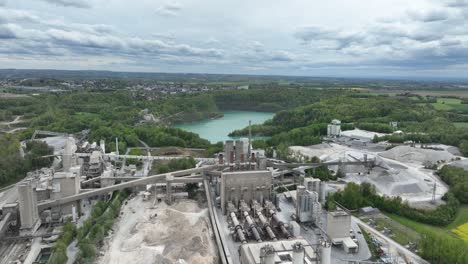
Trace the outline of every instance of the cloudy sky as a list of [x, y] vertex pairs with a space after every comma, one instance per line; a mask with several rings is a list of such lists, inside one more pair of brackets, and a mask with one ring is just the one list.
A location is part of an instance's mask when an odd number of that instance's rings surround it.
[[468, 0], [214, 0], [0, 0], [0, 68], [54, 69], [168, 72], [265, 74], [320, 76], [397, 77], [468, 77]]

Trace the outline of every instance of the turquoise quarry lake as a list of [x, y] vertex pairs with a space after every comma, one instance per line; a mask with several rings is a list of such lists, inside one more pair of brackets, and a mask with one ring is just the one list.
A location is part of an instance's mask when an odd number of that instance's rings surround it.
[[174, 127], [183, 129], [184, 130], [199, 134], [201, 137], [206, 139], [213, 143], [214, 143], [231, 139], [228, 134], [233, 131], [248, 126], [249, 120], [251, 120], [253, 124], [261, 124], [265, 121], [273, 117], [275, 113], [245, 111], [225, 111], [223, 117], [221, 118], [206, 120], [188, 123], [175, 124]]

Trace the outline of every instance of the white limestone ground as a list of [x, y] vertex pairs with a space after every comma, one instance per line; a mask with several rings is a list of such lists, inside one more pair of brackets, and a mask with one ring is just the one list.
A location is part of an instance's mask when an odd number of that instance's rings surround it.
[[352, 130], [342, 131], [341, 134], [343, 136], [352, 137], [356, 137], [369, 139], [373, 139], [375, 135], [379, 137], [381, 137], [389, 134], [375, 132], [367, 131], [365, 130], [356, 129]]
[[424, 162], [428, 161], [434, 164], [440, 162], [442, 163], [449, 162], [455, 159], [455, 156], [451, 153], [445, 150], [437, 150], [429, 149], [415, 148], [408, 146], [398, 146], [391, 149], [380, 154], [380, 155], [384, 157], [402, 162], [409, 163], [423, 164]]
[[[444, 148], [440, 150], [414, 148], [407, 146], [401, 146], [382, 152], [375, 152], [364, 149], [354, 149], [346, 146], [333, 143], [324, 143], [307, 147], [293, 146], [291, 150], [300, 154], [311, 157], [315, 156], [320, 158], [323, 162], [338, 161], [354, 161], [357, 159], [362, 160], [365, 153], [369, 159], [376, 159], [376, 167], [370, 170], [362, 166], [346, 166], [346, 176], [343, 180], [347, 182], [354, 182], [358, 183], [367, 182], [371, 183], [376, 186], [377, 191], [382, 194], [390, 196], [399, 196], [411, 203], [418, 203], [431, 201], [434, 183], [436, 184], [436, 198], [439, 202], [441, 198], [448, 190], [447, 185], [443, 182], [430, 170], [424, 169], [424, 163], [427, 161], [442, 164], [448, 163], [458, 158]], [[331, 169], [336, 171], [339, 166], [332, 166]]]
[[218, 262], [217, 250], [210, 227], [208, 215], [208, 209], [200, 209], [196, 202], [191, 200], [182, 200], [171, 206], [161, 203], [157, 204], [155, 208], [152, 207], [153, 201], [144, 201], [140, 195], [131, 199], [122, 209], [122, 214], [114, 225], [115, 232], [106, 241], [102, 250], [103, 254], [97, 262], [103, 264], [154, 263], [188, 263], [201, 264]]

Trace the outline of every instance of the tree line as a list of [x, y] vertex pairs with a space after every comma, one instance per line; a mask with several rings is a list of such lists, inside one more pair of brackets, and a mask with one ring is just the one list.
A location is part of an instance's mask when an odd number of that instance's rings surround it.
[[363, 183], [360, 185], [350, 182], [343, 191], [339, 191], [328, 197], [327, 206], [333, 207], [335, 201], [341, 204], [347, 208], [353, 210], [368, 206], [376, 207], [383, 211], [405, 217], [412, 220], [423, 223], [438, 226], [444, 226], [450, 224], [454, 219], [458, 210], [460, 203], [454, 195], [450, 191], [445, 197], [446, 203], [438, 206], [435, 210], [418, 209], [410, 207], [408, 203], [403, 201], [401, 197], [394, 197], [382, 196], [377, 193], [373, 185], [369, 183]]
[[30, 141], [26, 143], [26, 147], [24, 151], [24, 156], [21, 155], [19, 138], [14, 135], [10, 134], [0, 135], [0, 187], [3, 186], [14, 183], [26, 176], [27, 172], [45, 167], [48, 167], [52, 164], [54, 157], [45, 157], [53, 154], [53, 148], [49, 146], [45, 143], [40, 141]]

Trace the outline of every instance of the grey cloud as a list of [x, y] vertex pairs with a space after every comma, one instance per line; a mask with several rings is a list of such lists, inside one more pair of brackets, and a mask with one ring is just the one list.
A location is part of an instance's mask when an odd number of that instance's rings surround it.
[[0, 25], [0, 39], [12, 39], [17, 37], [16, 35], [13, 31], [9, 26], [10, 25]]
[[[69, 54], [84, 55], [93, 55], [97, 56], [107, 54], [114, 56], [131, 57], [145, 59], [167, 57], [165, 59], [189, 57], [197, 58], [200, 60], [214, 58], [218, 60], [224, 56], [223, 51], [216, 49], [195, 47], [187, 44], [135, 37], [131, 38], [117, 35], [111, 26], [99, 24], [95, 25], [87, 24], [67, 24], [60, 21], [55, 21], [39, 20], [43, 23], [34, 24], [30, 23], [16, 24], [7, 24], [7, 22], [16, 21], [28, 21], [32, 20], [28, 13], [12, 12], [0, 12], [0, 43], [2, 47], [0, 53], [5, 54], [47, 54], [56, 55], [54, 51], [61, 53], [66, 52]], [[12, 38], [16, 38], [14, 44], [5, 42]]]
[[282, 51], [277, 51], [270, 54], [270, 60], [274, 61], [287, 62], [293, 61], [295, 58], [295, 56], [291, 53], [287, 51], [284, 51], [280, 50]]
[[300, 29], [294, 34], [295, 36], [296, 37], [304, 41], [318, 40], [321, 39], [329, 39], [334, 38], [336, 31], [331, 30], [315, 26], [308, 26]]
[[172, 55], [191, 56], [222, 57], [222, 52], [215, 49], [204, 49], [195, 47], [185, 44], [168, 43], [160, 40], [156, 40], [137, 38], [123, 38], [112, 35], [100, 35], [88, 34], [83, 32], [59, 30], [57, 29], [50, 29], [46, 32], [56, 44], [67, 46], [88, 48], [100, 50], [101, 49], [117, 53], [138, 55], [143, 53], [149, 55], [172, 54]]
[[464, 7], [468, 7], [468, 1], [466, 0], [445, 0], [445, 2], [446, 6], [451, 7], [457, 8]]
[[182, 5], [178, 2], [172, 1], [174, 2], [169, 2], [162, 5], [156, 10], [156, 13], [165, 16], [173, 16], [177, 15], [180, 10], [182, 9]]
[[245, 47], [242, 47], [240, 52], [236, 54], [233, 54], [234, 57], [239, 58], [246, 61], [250, 63], [255, 63], [267, 61], [280, 63], [283, 62], [291, 62], [295, 60], [296, 56], [290, 52], [285, 50], [271, 50], [267, 48], [264, 44], [258, 41], [253, 41], [248, 43]]
[[448, 20], [449, 16], [448, 12], [447, 12], [440, 10], [432, 10], [430, 11], [414, 11], [408, 12], [408, 16], [412, 19], [416, 21], [427, 22], [432, 22]]
[[335, 29], [321, 28], [313, 26], [309, 27], [304, 27], [299, 30], [293, 35], [304, 42], [315, 42], [324, 41], [333, 42], [333, 45], [328, 45], [328, 48], [332, 49], [339, 50], [349, 47], [356, 43], [364, 42], [367, 36], [361, 32], [351, 32], [343, 31]]
[[91, 6], [89, 2], [82, 0], [41, 0], [52, 4], [53, 4], [66, 7], [85, 8], [91, 8]]
[[[314, 49], [318, 52], [327, 52], [326, 48], [317, 48], [320, 42], [334, 43], [336, 51], [345, 56], [352, 56], [358, 60], [361, 65], [379, 65], [383, 66], [424, 68], [437, 67], [446, 67], [468, 59], [468, 40], [465, 32], [459, 28], [466, 28], [468, 24], [466, 20], [461, 20], [456, 16], [452, 16], [448, 13], [431, 11], [423, 13], [408, 13], [410, 20], [417, 22], [408, 25], [397, 22], [377, 24], [354, 33], [339, 29], [333, 29], [310, 26], [304, 27], [295, 32], [294, 36], [303, 42], [308, 43], [308, 47]], [[349, 62], [339, 62], [336, 67], [349, 66]], [[436, 25], [428, 22], [440, 21]], [[327, 62], [324, 64], [333, 65]]]
[[40, 23], [40, 19], [36, 16], [28, 12], [20, 10], [16, 10], [10, 9], [0, 8], [0, 24], [3, 24], [15, 22], [38, 23]]

